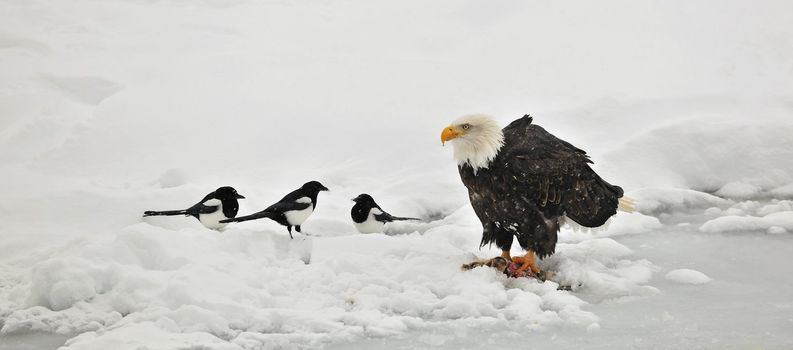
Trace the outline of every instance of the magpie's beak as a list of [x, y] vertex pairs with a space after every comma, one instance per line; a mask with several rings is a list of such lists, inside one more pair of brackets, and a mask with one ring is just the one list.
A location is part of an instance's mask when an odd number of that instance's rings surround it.
[[245, 199], [245, 197], [240, 194], [236, 193], [238, 194], [235, 194], [235, 198], [240, 199]]
[[328, 191], [330, 190], [326, 187], [323, 186], [319, 189], [322, 191]]

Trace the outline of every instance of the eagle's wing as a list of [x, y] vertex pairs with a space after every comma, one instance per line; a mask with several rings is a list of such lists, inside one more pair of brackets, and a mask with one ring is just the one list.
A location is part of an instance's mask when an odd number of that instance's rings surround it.
[[570, 218], [582, 225], [589, 227], [596, 227], [605, 223], [608, 218], [615, 214], [618, 204], [618, 198], [622, 196], [622, 189], [611, 185], [600, 178], [589, 166], [592, 162], [584, 151], [554, 136], [539, 126], [531, 124], [533, 118], [525, 116], [504, 127], [505, 143], [497, 160], [497, 166], [503, 167], [508, 181], [514, 181], [515, 194], [534, 203], [542, 210], [548, 212], [557, 212], [561, 210]]

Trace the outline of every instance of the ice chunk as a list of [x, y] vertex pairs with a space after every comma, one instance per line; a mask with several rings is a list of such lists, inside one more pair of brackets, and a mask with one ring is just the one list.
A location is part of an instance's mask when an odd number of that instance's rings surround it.
[[684, 284], [704, 284], [710, 282], [711, 280], [708, 276], [701, 272], [695, 270], [689, 269], [677, 269], [667, 273], [665, 276], [666, 279], [677, 283]]

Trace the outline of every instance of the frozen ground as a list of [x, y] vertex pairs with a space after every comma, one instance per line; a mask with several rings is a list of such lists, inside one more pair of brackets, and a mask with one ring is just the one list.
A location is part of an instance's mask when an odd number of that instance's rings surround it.
[[[778, 264], [792, 253], [790, 237], [758, 237], [748, 234], [707, 236], [691, 232], [664, 230], [645, 235], [625, 237], [620, 241], [640, 255], [660, 265], [660, 269], [649, 282], [662, 292], [645, 298], [594, 302], [587, 308], [600, 317], [599, 328], [595, 331], [580, 328], [556, 327], [537, 332], [527, 331], [518, 327], [495, 331], [489, 328], [461, 328], [411, 332], [394, 339], [372, 339], [352, 345], [346, 344], [327, 347], [331, 349], [404, 349], [436, 347], [465, 349], [528, 346], [532, 348], [643, 349], [785, 349], [793, 346], [789, 331], [793, 323], [790, 310], [793, 306], [789, 291], [793, 283], [788, 279], [778, 277]], [[714, 281], [704, 286], [683, 285], [664, 280], [665, 272], [679, 266], [694, 267], [700, 271], [707, 271]], [[582, 299], [589, 300], [594, 296], [581, 292]], [[748, 254], [756, 257], [745, 258]]]
[[[507, 0], [500, 4], [460, 1], [382, 3], [334, 1], [76, 1], [68, 2], [0, 1], [0, 305], [0, 349], [78, 349], [469, 348], [554, 345], [563, 348], [692, 348], [781, 349], [793, 347], [793, 300], [787, 262], [793, 251], [793, 30], [787, 1], [617, 2], [545, 3]], [[599, 172], [638, 201], [639, 213], [618, 215], [607, 229], [595, 234], [563, 229], [557, 254], [541, 263], [574, 291], [558, 291], [556, 283], [508, 279], [484, 268], [460, 273], [459, 264], [498, 253], [492, 249], [477, 249], [481, 231], [458, 178], [450, 150], [439, 147], [439, 130], [458, 115], [473, 112], [493, 113], [504, 124], [525, 113], [557, 135], [589, 151]], [[332, 189], [320, 195], [318, 209], [293, 241], [273, 222], [245, 222], [214, 233], [188, 218], [140, 218], [143, 210], [184, 208], [220, 185], [232, 185], [248, 198], [240, 203], [242, 214], [260, 209], [312, 178]], [[367, 191], [390, 213], [425, 219], [391, 226], [386, 235], [356, 235], [349, 219], [350, 198]]]

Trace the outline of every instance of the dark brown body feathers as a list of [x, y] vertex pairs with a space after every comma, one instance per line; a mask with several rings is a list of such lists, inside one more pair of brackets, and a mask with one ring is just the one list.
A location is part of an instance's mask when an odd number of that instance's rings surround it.
[[459, 170], [462, 181], [468, 189], [471, 203], [483, 226], [482, 246], [493, 243], [503, 250], [509, 250], [515, 236], [522, 248], [533, 251], [541, 257], [554, 253], [559, 227], [559, 219], [565, 215], [582, 226], [591, 227], [601, 226], [617, 212], [619, 198], [623, 195], [622, 189], [606, 182], [590, 168], [591, 161], [584, 151], [552, 135], [540, 126], [532, 124], [532, 118], [527, 115], [516, 120], [503, 129], [505, 143], [488, 168], [475, 170], [469, 165], [460, 166]]

